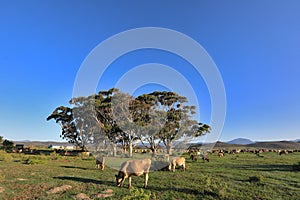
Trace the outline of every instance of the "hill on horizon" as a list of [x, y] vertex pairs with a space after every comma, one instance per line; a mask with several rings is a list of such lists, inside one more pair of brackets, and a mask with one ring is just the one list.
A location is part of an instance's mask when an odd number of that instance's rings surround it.
[[49, 141], [36, 141], [25, 140], [21, 141], [13, 141], [15, 145], [16, 144], [24, 144], [26, 146], [32, 146], [46, 148], [50, 146], [50, 145], [67, 146], [72, 145], [71, 143], [65, 142]]
[[230, 141], [229, 141], [225, 143], [231, 144], [235, 144], [246, 145], [250, 144], [255, 143], [255, 142], [249, 139], [243, 138], [236, 138], [238, 139], [234, 139]]
[[[266, 149], [296, 149], [300, 150], [300, 144], [299, 140], [287, 141], [264, 141], [254, 142], [248, 139], [241, 138], [237, 138], [228, 142], [224, 142], [220, 141], [216, 142], [214, 146], [216, 148], [229, 148], [227, 149], [234, 148], [247, 148]], [[23, 144], [26, 146], [33, 146], [46, 148], [50, 145], [61, 145], [65, 146], [67, 145], [71, 145], [73, 144], [67, 142], [47, 141], [36, 141], [24, 140], [22, 141], [13, 141], [15, 145], [16, 144]], [[199, 147], [203, 145], [200, 143], [195, 143], [193, 144], [189, 144], [196, 147], [198, 146]], [[141, 147], [141, 144], [137, 146]]]
[[257, 148], [261, 148], [278, 149], [299, 149], [300, 151], [300, 144], [299, 142], [287, 141], [271, 141], [269, 142], [258, 142], [251, 144], [245, 145], [248, 147]]

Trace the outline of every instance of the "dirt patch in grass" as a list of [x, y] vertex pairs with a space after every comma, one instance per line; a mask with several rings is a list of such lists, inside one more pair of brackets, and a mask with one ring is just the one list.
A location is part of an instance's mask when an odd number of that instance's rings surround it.
[[60, 192], [64, 192], [70, 189], [72, 189], [72, 186], [68, 185], [62, 185], [64, 186], [56, 187], [52, 189], [47, 192], [49, 194], [55, 194]]
[[95, 194], [95, 198], [104, 198], [113, 196], [113, 190], [111, 189], [107, 189], [103, 191], [101, 191], [103, 192], [96, 195]]
[[106, 194], [100, 193], [96, 195], [95, 194], [95, 198], [104, 198], [113, 196], [113, 194]]
[[28, 179], [22, 178], [17, 178], [18, 181], [26, 181]]
[[110, 194], [114, 192], [113, 191], [112, 189], [107, 189], [102, 192], [102, 193], [106, 194]]
[[89, 196], [87, 196], [87, 195], [83, 193], [80, 193], [76, 195], [75, 198], [77, 200], [90, 200]]
[[2, 187], [0, 187], [0, 192], [1, 194], [4, 190], [4, 188]]

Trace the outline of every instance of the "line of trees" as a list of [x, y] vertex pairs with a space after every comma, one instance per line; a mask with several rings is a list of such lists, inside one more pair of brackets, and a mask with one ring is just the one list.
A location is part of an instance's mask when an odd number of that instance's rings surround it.
[[174, 92], [158, 91], [141, 95], [135, 98], [132, 96], [124, 93], [115, 88], [112, 88], [106, 91], [102, 91], [87, 97], [82, 97], [72, 98], [69, 102], [73, 107], [58, 106], [46, 120], [54, 120], [62, 127], [61, 137], [71, 143], [75, 144], [83, 149], [90, 145], [96, 148], [111, 145], [113, 146], [113, 156], [116, 156], [117, 150], [117, 145], [122, 145], [125, 152], [129, 149], [129, 156], [132, 158], [133, 146], [136, 141], [140, 141], [144, 146], [152, 151], [154, 156], [157, 152], [158, 148], [163, 145], [166, 147], [167, 153], [171, 154], [173, 141], [188, 137], [198, 137], [210, 132], [210, 126], [199, 122], [192, 118], [195, 113], [196, 107], [187, 105], [187, 98]]
[[11, 152], [14, 147], [14, 143], [12, 141], [5, 139], [3, 141], [3, 136], [0, 136], [0, 150], [4, 150], [10, 152]]

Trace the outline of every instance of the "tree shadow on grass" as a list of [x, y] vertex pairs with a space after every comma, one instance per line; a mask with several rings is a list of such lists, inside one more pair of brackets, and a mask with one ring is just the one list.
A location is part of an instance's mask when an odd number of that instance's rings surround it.
[[115, 182], [111, 181], [101, 180], [97, 180], [88, 178], [76, 177], [63, 176], [59, 176], [57, 177], [53, 177], [54, 179], [67, 180], [79, 182], [86, 183], [88, 183], [101, 184], [109, 186], [115, 186]]
[[261, 164], [259, 165], [243, 165], [233, 166], [233, 168], [236, 168], [244, 170], [264, 171], [284, 171], [289, 172], [294, 171], [294, 166], [292, 165], [274, 164]]
[[75, 169], [88, 170], [89, 168], [82, 167], [74, 166], [70, 166], [64, 165], [59, 167], [70, 169]]
[[152, 185], [149, 186], [146, 188], [152, 191], [154, 190], [160, 192], [173, 190], [172, 191], [183, 193], [192, 194], [197, 195], [201, 193], [198, 190], [187, 188], [170, 187], [156, 186], [150, 186]]
[[212, 191], [206, 190], [201, 191], [196, 189], [186, 188], [171, 187], [165, 187], [153, 186], [149, 186], [146, 188], [152, 191], [155, 191], [159, 193], [166, 191], [171, 191], [181, 193], [190, 194], [202, 199], [203, 198], [209, 196], [215, 199], [219, 199], [219, 194], [216, 193]]

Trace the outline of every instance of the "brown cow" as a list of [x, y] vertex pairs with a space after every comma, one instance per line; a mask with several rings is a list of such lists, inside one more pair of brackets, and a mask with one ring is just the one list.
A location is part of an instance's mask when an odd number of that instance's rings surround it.
[[209, 162], [209, 159], [207, 155], [201, 154], [200, 153], [200, 157], [205, 163], [205, 161]]
[[99, 169], [100, 168], [103, 172], [105, 165], [105, 158], [103, 157], [97, 157], [96, 160], [96, 168]]
[[122, 187], [123, 184], [126, 178], [128, 178], [129, 184], [129, 189], [131, 186], [131, 176], [139, 176], [143, 174], [144, 174], [144, 188], [148, 187], [147, 186], [148, 179], [148, 175], [151, 164], [151, 160], [149, 159], [144, 159], [142, 160], [130, 160], [126, 161], [122, 164], [118, 174], [116, 176], [115, 174], [116, 180], [116, 182], [118, 187]]
[[186, 170], [185, 162], [185, 158], [183, 157], [176, 157], [174, 158], [173, 158], [169, 164], [169, 170], [175, 172], [175, 167], [178, 166], [182, 166], [184, 171]]
[[224, 153], [223, 152], [219, 152], [218, 155], [220, 157], [224, 157]]
[[283, 155], [281, 154], [287, 155], [288, 153], [288, 151], [286, 150], [280, 150], [279, 153], [279, 155]]
[[197, 159], [196, 155], [192, 154], [191, 153], [190, 158], [192, 161], [197, 161]]

